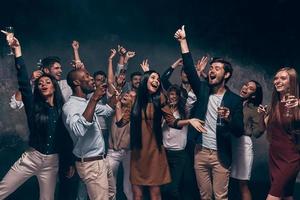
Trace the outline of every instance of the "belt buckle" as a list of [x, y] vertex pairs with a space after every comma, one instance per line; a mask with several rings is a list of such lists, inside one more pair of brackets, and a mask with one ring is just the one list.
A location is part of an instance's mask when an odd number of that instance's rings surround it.
[[105, 159], [105, 154], [100, 154], [102, 155], [99, 155], [103, 161], [104, 157]]

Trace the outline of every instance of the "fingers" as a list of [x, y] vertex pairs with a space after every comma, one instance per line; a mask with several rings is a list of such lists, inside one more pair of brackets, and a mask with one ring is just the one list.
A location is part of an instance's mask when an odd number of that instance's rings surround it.
[[126, 57], [130, 58], [134, 57], [136, 53], [132, 51], [129, 51], [126, 53]]
[[75, 49], [79, 49], [79, 42], [75, 40], [73, 40], [72, 43], [72, 47]]
[[199, 119], [193, 118], [194, 119], [190, 119], [190, 123], [198, 132], [207, 133], [207, 131], [204, 126], [204, 121], [203, 121]]
[[292, 98], [294, 99], [290, 99], [285, 102], [285, 106], [288, 108], [294, 108], [298, 106], [299, 104], [299, 100], [296, 98]]
[[267, 107], [267, 105], [264, 106], [260, 104], [258, 108], [257, 107], [257, 111], [258, 113], [262, 113], [266, 114], [267, 110], [268, 105]]
[[181, 30], [184, 31], [185, 31], [185, 25], [182, 25], [182, 26]]
[[3, 30], [0, 31], [6, 35], [8, 35], [8, 32], [7, 32]]

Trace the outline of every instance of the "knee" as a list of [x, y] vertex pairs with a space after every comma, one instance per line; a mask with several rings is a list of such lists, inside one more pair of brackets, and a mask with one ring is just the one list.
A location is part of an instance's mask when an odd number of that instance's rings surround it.
[[151, 197], [157, 197], [161, 196], [160, 189], [160, 187], [158, 186], [153, 186], [149, 187]]
[[141, 200], [143, 195], [142, 192], [142, 188], [139, 186], [133, 186], [132, 189], [134, 200]]

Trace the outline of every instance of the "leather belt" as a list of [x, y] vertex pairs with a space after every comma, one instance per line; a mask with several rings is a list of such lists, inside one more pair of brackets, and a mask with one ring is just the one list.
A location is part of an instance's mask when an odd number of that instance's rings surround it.
[[79, 158], [77, 156], [75, 160], [79, 162], [89, 162], [99, 160], [105, 159], [103, 158], [107, 157], [103, 154], [104, 155], [92, 156], [94, 157]]

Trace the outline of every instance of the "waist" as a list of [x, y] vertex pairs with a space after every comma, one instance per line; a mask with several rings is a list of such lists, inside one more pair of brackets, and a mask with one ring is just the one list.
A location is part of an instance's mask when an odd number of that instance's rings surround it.
[[217, 152], [217, 150], [206, 147], [200, 144], [196, 144], [195, 149], [198, 151], [204, 151], [213, 152]]
[[78, 162], [89, 162], [99, 160], [101, 160], [107, 157], [106, 156], [105, 154], [101, 154], [101, 155], [91, 157], [87, 157], [83, 158], [84, 157], [81, 158], [77, 157], [74, 159]]

